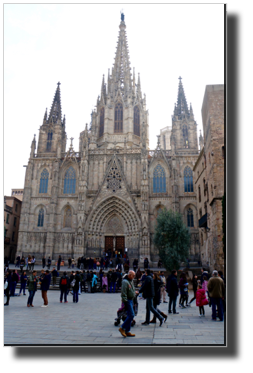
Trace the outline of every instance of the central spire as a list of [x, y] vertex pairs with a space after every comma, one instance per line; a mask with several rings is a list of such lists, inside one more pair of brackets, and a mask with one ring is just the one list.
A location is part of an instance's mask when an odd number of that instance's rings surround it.
[[121, 22], [119, 28], [120, 30], [117, 45], [115, 60], [112, 71], [112, 78], [115, 85], [115, 89], [119, 88], [123, 91], [130, 89], [131, 85], [131, 81], [130, 64], [128, 48], [126, 32], [126, 27], [124, 19], [124, 13], [121, 13]]

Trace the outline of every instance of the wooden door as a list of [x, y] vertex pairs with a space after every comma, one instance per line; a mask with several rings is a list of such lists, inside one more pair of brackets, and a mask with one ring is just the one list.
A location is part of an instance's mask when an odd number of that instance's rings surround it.
[[106, 236], [105, 239], [105, 250], [106, 252], [111, 251], [113, 251], [113, 236]]
[[124, 238], [126, 237], [122, 236], [116, 236], [116, 250], [122, 254], [124, 254], [124, 250], [125, 246], [124, 245]]

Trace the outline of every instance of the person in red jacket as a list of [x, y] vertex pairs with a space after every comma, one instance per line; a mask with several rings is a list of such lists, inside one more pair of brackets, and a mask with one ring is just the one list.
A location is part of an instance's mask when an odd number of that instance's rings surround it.
[[199, 315], [200, 317], [204, 317], [205, 316], [204, 305], [207, 305], [208, 303], [208, 301], [206, 297], [206, 293], [204, 289], [203, 289], [201, 284], [199, 283], [197, 288], [196, 295], [196, 306], [200, 307], [199, 308]]

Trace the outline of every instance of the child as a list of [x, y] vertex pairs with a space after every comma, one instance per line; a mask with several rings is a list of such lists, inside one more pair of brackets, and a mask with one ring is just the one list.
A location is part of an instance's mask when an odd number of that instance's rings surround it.
[[204, 305], [206, 305], [208, 304], [208, 300], [206, 298], [206, 293], [204, 289], [203, 289], [201, 284], [199, 283], [197, 288], [196, 295], [196, 306], [200, 307], [199, 308], [199, 317], [203, 317], [205, 316]]

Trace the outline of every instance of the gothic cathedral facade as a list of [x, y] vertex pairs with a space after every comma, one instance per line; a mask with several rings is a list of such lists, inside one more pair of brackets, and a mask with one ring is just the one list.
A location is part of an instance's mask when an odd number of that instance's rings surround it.
[[17, 255], [34, 255], [39, 261], [44, 255], [56, 259], [60, 253], [64, 260], [70, 257], [99, 257], [105, 249], [123, 251], [127, 246], [129, 258], [137, 258], [142, 262], [146, 256], [155, 265], [159, 259], [158, 252], [153, 243], [156, 220], [160, 210], [164, 207], [181, 213], [185, 223], [190, 229], [192, 237], [190, 253], [191, 260], [197, 260], [199, 255], [197, 209], [193, 178], [193, 168], [198, 156], [197, 125], [193, 114], [192, 107], [188, 108], [181, 79], [179, 78], [178, 95], [173, 114], [169, 150], [162, 149], [159, 138], [155, 150], [149, 150], [149, 122], [145, 96], [141, 90], [140, 76], [135, 77], [135, 71], [131, 72], [126, 33], [126, 25], [122, 13], [116, 54], [113, 69], [108, 71], [107, 85], [102, 78], [101, 94], [98, 98], [96, 108], [92, 113], [91, 126], [80, 133], [78, 153], [73, 149], [72, 142], [66, 153], [66, 124], [62, 114], [60, 95], [60, 82], [57, 87], [50, 113], [46, 111], [39, 133], [37, 152], [35, 138], [33, 139], [26, 173], [18, 243]]

